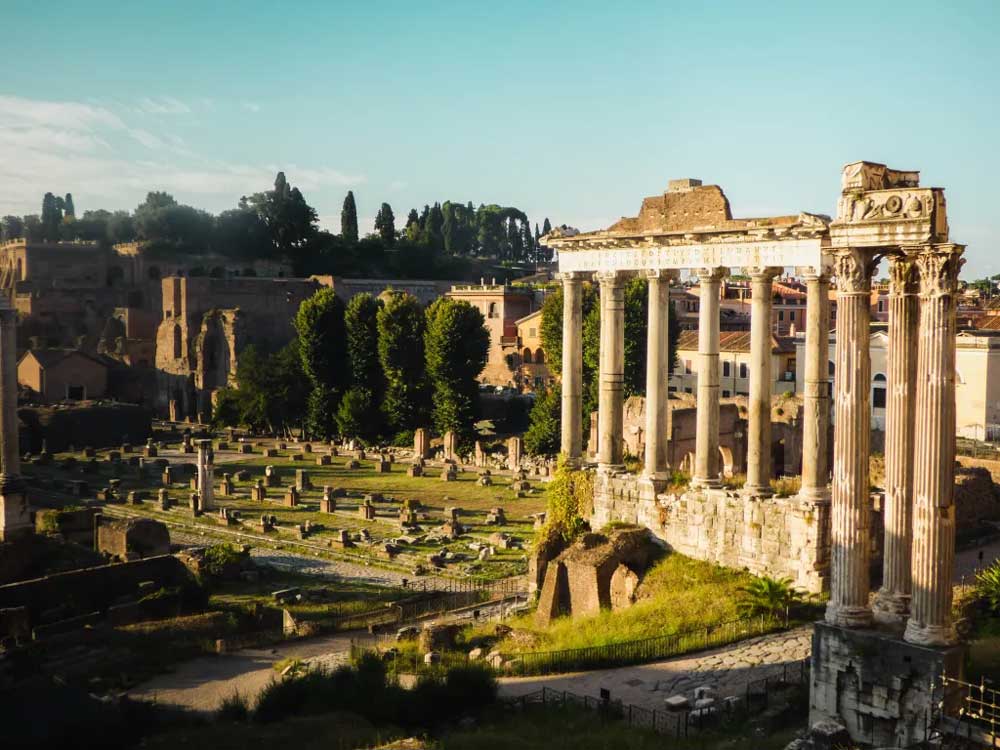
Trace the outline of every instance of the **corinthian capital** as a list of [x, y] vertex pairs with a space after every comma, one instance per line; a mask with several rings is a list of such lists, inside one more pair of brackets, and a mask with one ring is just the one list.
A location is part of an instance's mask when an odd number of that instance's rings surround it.
[[889, 278], [890, 282], [889, 291], [890, 296], [897, 296], [917, 293], [919, 288], [919, 277], [916, 258], [911, 255], [894, 255], [889, 257]]
[[710, 268], [698, 268], [696, 272], [698, 279], [702, 282], [718, 282], [728, 274], [728, 269], [723, 267], [712, 267]]
[[834, 271], [837, 278], [837, 285], [838, 293], [845, 294], [869, 294], [871, 287], [871, 278], [875, 270], [876, 262], [869, 252], [857, 248], [850, 247], [834, 250]]
[[920, 293], [922, 297], [937, 297], [951, 295], [957, 293], [959, 273], [965, 261], [961, 256], [965, 246], [954, 244], [941, 244], [930, 246], [919, 252], [916, 257], [916, 264], [919, 271]]

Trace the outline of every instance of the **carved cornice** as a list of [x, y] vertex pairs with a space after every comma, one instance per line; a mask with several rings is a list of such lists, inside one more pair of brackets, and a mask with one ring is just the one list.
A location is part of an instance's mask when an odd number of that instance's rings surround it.
[[606, 271], [598, 271], [593, 274], [593, 278], [603, 286], [622, 286], [626, 280], [634, 274], [632, 272], [619, 270], [608, 270]]
[[757, 283], [769, 283], [781, 273], [782, 269], [778, 267], [766, 266], [764, 267], [749, 268], [745, 269], [752, 282]]
[[958, 277], [965, 260], [961, 257], [965, 246], [952, 244], [944, 244], [931, 246], [919, 252], [914, 259], [919, 272], [920, 296], [924, 298], [933, 298], [954, 295], [958, 289]]
[[834, 266], [834, 272], [837, 278], [838, 294], [870, 294], [871, 286], [871, 278], [877, 264], [875, 258], [863, 250], [856, 248], [841, 248], [833, 252]]
[[893, 255], [888, 257], [889, 263], [889, 296], [913, 295], [919, 292], [919, 275], [915, 259], [908, 255]]
[[676, 281], [679, 279], [680, 275], [679, 271], [674, 269], [646, 269], [643, 273], [644, 277], [650, 280], [663, 280]]
[[581, 283], [584, 281], [589, 280], [593, 277], [592, 273], [581, 271], [572, 271], [570, 272], [559, 272], [553, 275], [555, 279], [564, 283]]

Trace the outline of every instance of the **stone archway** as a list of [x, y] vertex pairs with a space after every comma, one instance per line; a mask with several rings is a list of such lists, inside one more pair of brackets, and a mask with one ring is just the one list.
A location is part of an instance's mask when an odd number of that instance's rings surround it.
[[735, 465], [733, 452], [729, 447], [722, 445], [719, 446], [720, 458], [720, 463], [722, 470], [723, 476], [728, 477], [732, 477], [734, 474], [734, 469]]

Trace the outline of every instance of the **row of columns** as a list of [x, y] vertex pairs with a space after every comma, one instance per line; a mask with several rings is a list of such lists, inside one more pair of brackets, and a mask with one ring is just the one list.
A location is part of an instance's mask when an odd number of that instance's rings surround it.
[[[829, 324], [828, 280], [819, 273], [807, 281], [806, 378], [803, 478], [803, 493], [816, 502], [828, 500], [826, 447], [829, 416], [826, 370]], [[692, 486], [714, 488], [721, 486], [719, 423], [720, 411], [719, 337], [720, 327], [720, 286], [727, 270], [723, 268], [698, 269], [700, 287], [699, 347], [696, 448]], [[631, 272], [609, 271], [592, 274], [599, 284], [601, 309], [597, 462], [604, 471], [620, 470], [623, 466], [624, 286]], [[773, 281], [781, 269], [766, 267], [752, 271], [751, 358], [747, 493], [770, 495], [771, 454], [772, 337], [771, 324]], [[669, 473], [667, 432], [669, 359], [668, 344], [669, 286], [677, 277], [676, 270], [645, 270], [648, 292], [645, 452], [643, 478], [655, 484], [665, 481]], [[560, 274], [563, 283], [562, 452], [570, 465], [579, 465], [582, 458], [582, 284], [590, 274], [576, 272]]]
[[[889, 373], [886, 433], [886, 484], [883, 586], [869, 605], [870, 526], [869, 463], [871, 368], [869, 338], [871, 277], [878, 259], [869, 251], [845, 247], [834, 252], [838, 285], [838, 324], [835, 389], [835, 446], [831, 517], [831, 592], [826, 621], [844, 627], [866, 627], [876, 620], [905, 626], [903, 639], [920, 645], [946, 645], [955, 641], [951, 613], [954, 562], [955, 352], [957, 294], [962, 245], [943, 244], [902, 251], [890, 257]], [[921, 415], [921, 430], [915, 430], [916, 414]]]

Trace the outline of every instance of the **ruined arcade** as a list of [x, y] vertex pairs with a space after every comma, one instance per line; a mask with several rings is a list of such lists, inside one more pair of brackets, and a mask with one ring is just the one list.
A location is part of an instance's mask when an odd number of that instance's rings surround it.
[[[809, 721], [833, 720], [845, 726], [855, 741], [892, 746], [923, 740], [929, 716], [943, 700], [940, 674], [959, 675], [962, 654], [951, 619], [954, 554], [955, 353], [956, 295], [963, 246], [949, 242], [943, 189], [919, 187], [919, 174], [867, 161], [844, 166], [836, 219], [809, 213], [735, 220], [722, 189], [692, 180], [673, 180], [665, 194], [644, 199], [638, 217], [624, 218], [605, 230], [582, 234], [557, 230], [545, 240], [559, 251], [559, 268], [564, 290], [562, 382], [562, 452], [574, 466], [588, 462], [581, 445], [582, 333], [582, 282], [593, 277], [600, 285], [601, 324], [594, 527], [618, 521], [639, 522], [679, 552], [760, 573], [789, 576], [802, 588], [831, 591], [825, 621], [815, 626]], [[776, 498], [771, 491], [770, 325], [774, 277], [792, 267], [807, 280], [803, 453], [800, 490], [796, 497]], [[698, 274], [700, 297], [696, 455], [689, 490], [667, 495], [667, 327], [669, 281], [684, 269]], [[722, 487], [719, 436], [719, 283], [736, 268], [752, 279], [751, 358], [746, 483], [739, 491]], [[873, 274], [884, 259], [889, 267], [889, 373], [886, 434], [886, 494], [884, 512], [883, 586], [870, 604], [869, 564], [873, 556], [869, 480], [870, 403], [869, 304]], [[638, 273], [649, 280], [645, 452], [641, 475], [626, 473], [623, 454], [624, 282]], [[826, 375], [831, 283], [836, 288], [837, 328], [833, 463], [828, 465], [828, 432], [831, 408]]]

